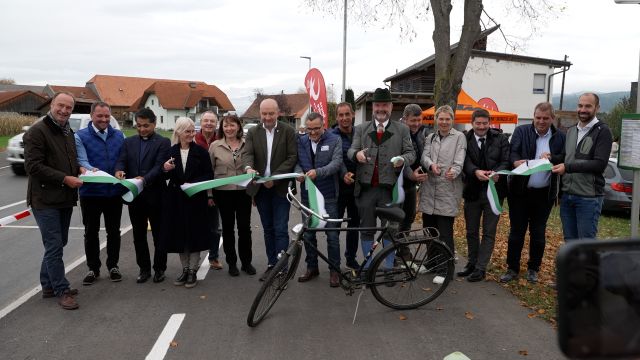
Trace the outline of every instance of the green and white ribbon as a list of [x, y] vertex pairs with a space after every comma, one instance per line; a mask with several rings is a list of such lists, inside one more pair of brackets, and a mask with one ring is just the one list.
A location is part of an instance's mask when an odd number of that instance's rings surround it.
[[[405, 193], [403, 187], [403, 181], [404, 177], [403, 175], [405, 166], [404, 163], [395, 185], [392, 190], [392, 199], [391, 203], [386, 204], [386, 206], [401, 204], [405, 201]], [[394, 157], [390, 162], [394, 162]]]
[[101, 170], [95, 171], [88, 171], [78, 177], [83, 181], [87, 183], [108, 184], [120, 184], [127, 188], [129, 191], [122, 196], [123, 200], [130, 202], [143, 191], [143, 180], [134, 178], [121, 180], [116, 178], [108, 173]]
[[[315, 212], [323, 216], [328, 216], [325, 207], [325, 202], [324, 197], [309, 177], [305, 177], [305, 186], [307, 190], [308, 197], [309, 203], [310, 208]], [[309, 227], [312, 228], [324, 228], [327, 222], [318, 218], [314, 216], [311, 216]]]
[[296, 173], [287, 173], [283, 174], [280, 174], [267, 177], [259, 177], [259, 179], [255, 182], [258, 183], [264, 183], [269, 181], [280, 180], [284, 179], [297, 178], [303, 176], [304, 176], [304, 174]]
[[229, 185], [236, 185], [245, 187], [252, 181], [256, 174], [245, 174], [234, 176], [200, 182], [194, 183], [186, 183], [181, 185], [181, 189], [190, 197], [199, 192], [202, 191], [222, 186]]
[[487, 196], [492, 210], [494, 214], [499, 215], [502, 213], [503, 209], [502, 209], [492, 176], [497, 174], [502, 175], [517, 175], [524, 176], [545, 171], [551, 171], [552, 165], [548, 159], [538, 159], [534, 160], [529, 160], [525, 162], [512, 171], [504, 170], [496, 172], [490, 175], [487, 190]]

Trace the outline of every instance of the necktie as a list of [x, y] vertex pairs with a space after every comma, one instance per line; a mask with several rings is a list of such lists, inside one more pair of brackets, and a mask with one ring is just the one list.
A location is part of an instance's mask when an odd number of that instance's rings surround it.
[[485, 151], [485, 143], [486, 137], [485, 139], [484, 137], [479, 139], [480, 145], [479, 144], [480, 150], [479, 156], [480, 158], [480, 163], [479, 165], [481, 169], [486, 170], [487, 164], [486, 166]]
[[[374, 188], [375, 187], [379, 185], [379, 175], [378, 162], [378, 158], [376, 154], [376, 156], [372, 178], [371, 184]], [[385, 125], [378, 123], [376, 136], [377, 134], [377, 139], [378, 145], [380, 144], [384, 131], [384, 126]]]
[[103, 129], [104, 130], [99, 130], [100, 135], [101, 134], [105, 134], [105, 130]]

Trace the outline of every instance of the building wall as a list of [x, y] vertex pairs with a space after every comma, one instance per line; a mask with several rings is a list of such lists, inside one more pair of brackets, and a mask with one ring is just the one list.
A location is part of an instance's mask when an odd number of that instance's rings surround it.
[[[553, 86], [553, 76], [551, 82], [551, 89], [548, 88], [548, 80], [550, 75], [558, 70], [550, 66], [515, 62], [502, 60], [488, 59], [473, 56], [469, 61], [463, 80], [463, 88], [473, 99], [477, 101], [484, 97], [493, 98], [500, 111], [518, 114], [519, 124], [528, 123], [532, 120], [534, 107], [538, 103], [546, 101], [548, 94], [552, 94]], [[545, 86], [544, 93], [534, 93], [534, 74], [545, 74]], [[503, 132], [512, 133], [515, 126], [511, 125], [502, 125]]]

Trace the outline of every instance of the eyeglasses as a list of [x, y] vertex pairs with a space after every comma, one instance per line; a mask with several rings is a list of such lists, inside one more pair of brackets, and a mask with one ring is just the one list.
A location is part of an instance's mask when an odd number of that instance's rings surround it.
[[323, 128], [321, 127], [317, 127], [315, 128], [307, 128], [308, 133], [309, 132], [319, 131]]

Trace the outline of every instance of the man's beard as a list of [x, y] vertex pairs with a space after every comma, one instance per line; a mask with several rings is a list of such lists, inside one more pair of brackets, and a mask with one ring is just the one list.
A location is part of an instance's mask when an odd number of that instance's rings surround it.
[[[381, 122], [381, 123], [386, 121], [389, 120], [390, 116], [390, 114], [385, 112], [380, 112], [376, 113], [374, 112], [373, 116], [376, 121]], [[383, 118], [378, 118], [381, 117]]]

